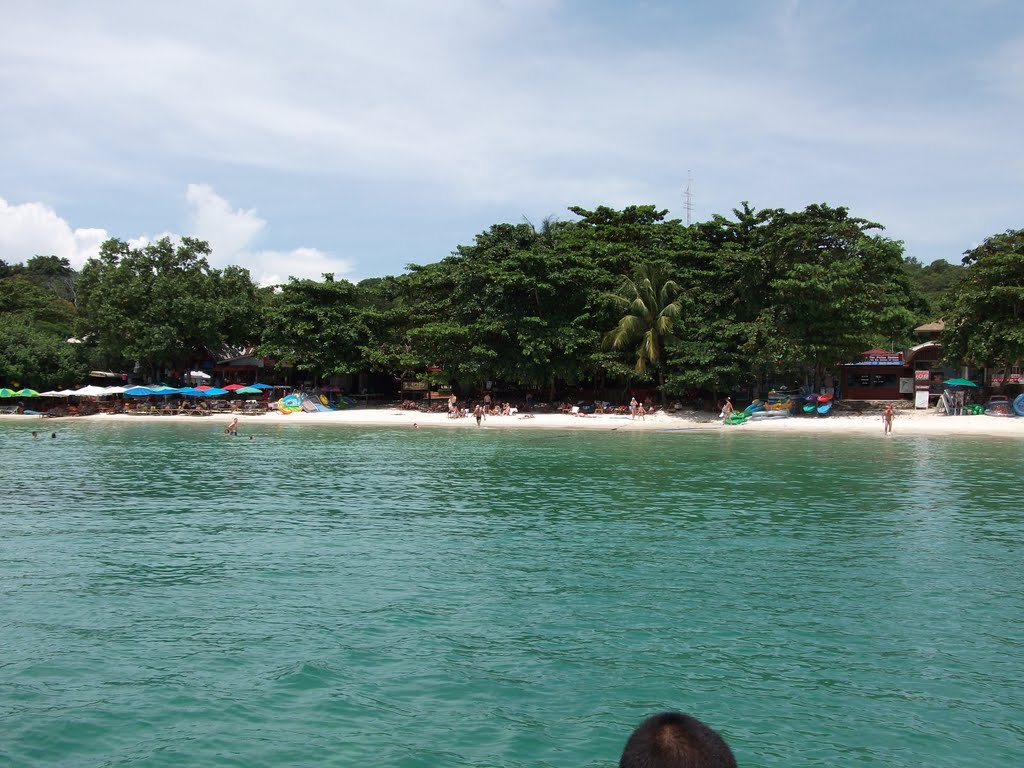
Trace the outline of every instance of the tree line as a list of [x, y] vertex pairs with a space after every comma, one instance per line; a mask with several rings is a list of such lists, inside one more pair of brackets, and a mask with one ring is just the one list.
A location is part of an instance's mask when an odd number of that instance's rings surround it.
[[687, 226], [652, 206], [570, 208], [575, 220], [495, 224], [436, 263], [410, 264], [403, 274], [352, 282], [326, 274], [322, 280], [293, 279], [277, 287], [259, 288], [244, 267], [212, 268], [208, 244], [191, 238], [134, 246], [112, 238], [78, 272], [54, 256], [35, 256], [20, 264], [0, 264], [0, 384], [63, 386], [81, 381], [89, 369], [134, 370], [156, 380], [172, 370], [182, 371], [226, 347], [254, 349], [315, 379], [370, 370], [471, 390], [487, 381], [553, 394], [566, 387], [658, 386], [663, 394], [700, 390], [720, 392], [757, 382], [817, 383], [839, 363], [854, 361], [868, 347], [900, 349], [913, 344], [913, 326], [941, 316], [946, 318], [945, 349], [952, 359], [992, 367], [1016, 365], [1024, 356], [1024, 229], [993, 235], [955, 264], [939, 261], [926, 265], [906, 256], [901, 242], [884, 237], [880, 224], [852, 216], [846, 208], [817, 204], [796, 212], [753, 208], [744, 203], [730, 214]]

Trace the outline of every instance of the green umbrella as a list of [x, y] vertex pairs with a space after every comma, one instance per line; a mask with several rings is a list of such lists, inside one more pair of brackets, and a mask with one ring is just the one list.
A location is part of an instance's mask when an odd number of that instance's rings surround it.
[[6, 398], [15, 397], [16, 393], [12, 390], [8, 388], [0, 388], [0, 398]]
[[977, 387], [976, 383], [972, 381], [960, 378], [954, 378], [944, 382], [944, 385], [948, 387]]
[[234, 394], [239, 395], [258, 394], [262, 394], [262, 390], [252, 387], [244, 387], [234, 390]]
[[35, 397], [40, 396], [38, 392], [32, 389], [28, 388], [23, 388], [15, 393], [16, 396], [25, 397]]

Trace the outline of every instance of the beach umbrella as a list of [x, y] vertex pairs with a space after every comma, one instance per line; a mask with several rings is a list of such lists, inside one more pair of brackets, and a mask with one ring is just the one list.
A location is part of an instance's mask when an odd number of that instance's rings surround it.
[[224, 390], [229, 391], [234, 391], [244, 389], [245, 385], [234, 383], [227, 385], [223, 387]]
[[107, 394], [105, 388], [93, 385], [88, 385], [72, 392], [76, 396], [83, 396], [94, 397]]
[[62, 397], [64, 398], [72, 396], [76, 394], [75, 390], [66, 389], [62, 390], [53, 390], [44, 392], [39, 396], [48, 397]]
[[260, 390], [273, 389], [272, 385], [261, 383], [255, 383], [249, 386], [253, 388]]
[[944, 382], [945, 386], [954, 388], [959, 387], [977, 387], [976, 383], [972, 381], [960, 378], [954, 378]]
[[27, 397], [36, 397], [40, 395], [37, 391], [30, 388], [24, 388], [16, 392], [16, 396]]
[[235, 394], [240, 395], [245, 395], [256, 394], [261, 395], [264, 391], [255, 387], [250, 386], [248, 387], [243, 387], [235, 390]]
[[135, 386], [125, 390], [123, 394], [132, 397], [139, 397], [150, 396], [159, 394], [152, 389], [142, 386]]
[[126, 388], [119, 386], [112, 386], [104, 388], [104, 395], [124, 394]]
[[0, 388], [0, 397], [7, 398], [11, 397], [15, 397], [16, 395], [15, 391], [8, 388]]
[[196, 388], [198, 396], [209, 397], [217, 397], [228, 393], [228, 391], [224, 389], [214, 388]]

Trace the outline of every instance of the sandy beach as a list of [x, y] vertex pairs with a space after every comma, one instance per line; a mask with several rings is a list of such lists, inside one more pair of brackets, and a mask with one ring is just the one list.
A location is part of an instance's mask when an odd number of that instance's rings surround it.
[[[881, 415], [834, 414], [828, 417], [799, 417], [750, 421], [741, 425], [724, 425], [712, 414], [697, 414], [688, 411], [680, 414], [656, 413], [641, 420], [622, 415], [590, 415], [584, 417], [558, 413], [539, 413], [534, 415], [490, 416], [483, 420], [481, 429], [515, 429], [649, 431], [703, 430], [750, 433], [826, 435], [832, 434], [883, 435]], [[428, 413], [388, 408], [356, 409], [343, 411], [310, 413], [301, 412], [286, 414], [270, 412], [264, 415], [237, 415], [241, 429], [257, 425], [318, 425], [450, 429], [477, 429], [476, 421], [471, 417], [452, 419], [445, 413]], [[956, 436], [1024, 438], [1024, 418], [977, 416], [944, 416], [932, 411], [900, 410], [896, 415], [892, 436]], [[145, 416], [122, 414], [99, 414], [85, 417], [42, 418], [24, 415], [0, 417], [5, 422], [16, 421], [40, 430], [70, 422], [192, 422], [197, 424], [228, 423], [236, 414], [219, 414], [202, 417], [186, 416]]]

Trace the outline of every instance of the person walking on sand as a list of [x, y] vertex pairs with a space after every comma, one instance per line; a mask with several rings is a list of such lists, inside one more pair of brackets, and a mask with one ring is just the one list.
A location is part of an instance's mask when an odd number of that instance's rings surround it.
[[889, 434], [892, 432], [892, 428], [894, 413], [893, 405], [887, 405], [884, 410], [882, 416], [884, 430], [884, 434]]
[[638, 402], [635, 397], [632, 397], [629, 406], [629, 410], [631, 419], [635, 419], [637, 410]]
[[481, 422], [483, 414], [483, 409], [481, 405], [477, 404], [474, 409], [474, 415], [478, 429], [481, 425]]
[[731, 397], [727, 397], [721, 413], [721, 418], [728, 419], [730, 415], [734, 412], [734, 408], [731, 401]]

